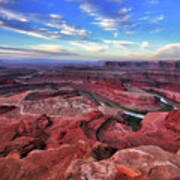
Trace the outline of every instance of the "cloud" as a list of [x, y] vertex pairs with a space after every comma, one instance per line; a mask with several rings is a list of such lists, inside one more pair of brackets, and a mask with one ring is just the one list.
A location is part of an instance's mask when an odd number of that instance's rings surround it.
[[114, 38], [117, 38], [119, 34], [117, 33], [119, 32], [114, 32], [116, 33], [113, 33]]
[[136, 27], [132, 28], [133, 29], [139, 30], [140, 29], [144, 31], [146, 31], [150, 33], [157, 33], [163, 30], [164, 29], [163, 27], [163, 23], [162, 23], [165, 19], [165, 15], [161, 14], [162, 15], [155, 16], [151, 15], [139, 17], [137, 19]]
[[149, 47], [149, 42], [145, 41], [141, 42], [125, 41], [115, 40], [104, 40], [103, 42], [108, 45], [112, 47], [113, 48], [115, 48], [120, 49], [118, 48], [124, 49], [128, 49], [129, 47], [136, 46], [141, 48], [139, 49], [143, 49], [143, 50]]
[[140, 17], [138, 20], [142, 21], [146, 21], [150, 19], [150, 16], [143, 16], [145, 17]]
[[99, 17], [95, 19], [97, 21], [92, 24], [96, 24], [100, 26], [105, 30], [110, 31], [116, 31], [117, 29], [117, 27], [118, 23], [116, 19], [109, 18], [105, 18]]
[[2, 17], [9, 20], [13, 19], [16, 20], [24, 22], [27, 22], [28, 21], [24, 16], [19, 13], [11, 11], [7, 9], [5, 9], [1, 7], [0, 10], [0, 17]]
[[133, 8], [127, 8], [125, 7], [118, 11], [119, 14], [125, 14], [133, 10], [131, 9]]
[[135, 42], [129, 41], [125, 41], [111, 40], [104, 40], [104, 43], [112, 46], [116, 48], [122, 48], [123, 49], [136, 44]]
[[4, 56], [3, 57], [5, 58], [12, 57], [13, 54], [13, 58], [23, 57], [30, 58], [48, 58], [48, 57], [52, 58], [52, 59], [61, 57], [62, 56], [76, 56], [78, 55], [67, 50], [56, 45], [53, 45], [41, 44], [39, 45], [35, 45], [29, 48], [18, 48], [6, 46], [0, 46], [0, 57]]
[[[85, 12], [89, 15], [93, 17], [94, 17], [94, 22], [91, 24], [95, 24], [103, 28], [104, 30], [109, 31], [115, 31], [121, 28], [131, 20], [131, 14], [129, 14], [132, 9], [133, 8], [127, 7], [123, 7], [122, 9], [122, 6], [115, 6], [115, 9], [111, 8], [109, 8], [109, 5], [112, 5], [112, 0], [103, 4], [102, 3], [102, 2], [94, 0], [87, 0], [83, 1], [77, 1], [80, 2], [80, 9]], [[114, 0], [113, 1], [113, 2], [117, 2], [121, 4], [124, 1]], [[75, 2], [77, 2], [76, 0]]]
[[109, 48], [108, 46], [101, 43], [92, 42], [86, 41], [73, 41], [69, 43], [72, 45], [78, 47], [80, 47], [89, 52], [102, 52], [108, 49]]
[[[88, 37], [91, 33], [91, 32], [85, 29], [77, 27], [71, 24], [70, 24], [65, 20], [64, 20], [62, 16], [58, 14], [51, 14], [47, 15], [35, 14], [30, 14], [30, 16], [32, 20], [33, 21], [43, 25], [47, 27], [45, 28], [49, 28], [53, 29], [61, 34], [61, 36], [65, 35], [66, 36], [73, 36], [77, 38], [84, 38]], [[66, 38], [65, 36], [64, 38]]]
[[60, 19], [63, 17], [58, 14], [51, 14], [49, 15], [51, 18]]
[[131, 16], [130, 15], [126, 15], [121, 18], [108, 18], [98, 17], [94, 19], [97, 21], [92, 24], [96, 24], [103, 28], [104, 30], [111, 31], [117, 31], [120, 26], [122, 26], [122, 24], [128, 22], [130, 20]]
[[167, 59], [171, 60], [178, 59], [179, 61], [180, 57], [180, 44], [176, 43], [178, 44], [168, 44], [163, 47], [159, 48], [155, 53], [155, 57], [158, 58], [163, 59]]
[[127, 35], [131, 35], [135, 33], [134, 31], [127, 31], [125, 32]]
[[85, 37], [89, 35], [91, 33], [85, 29], [78, 28], [74, 26], [70, 25], [69, 25], [64, 21], [60, 21], [59, 23], [57, 22], [51, 22], [45, 25], [47, 25], [47, 26], [55, 28], [60, 30], [61, 34], [67, 35], [70, 36], [76, 36]]
[[165, 19], [165, 17], [162, 13], [161, 15], [154, 17], [148, 16], [144, 16], [137, 19], [139, 21], [141, 21], [141, 25], [143, 20], [146, 24], [147, 21], [147, 24], [152, 25], [153, 24], [157, 24]]
[[49, 52], [54, 53], [63, 53], [67, 51], [65, 50], [64, 49], [64, 48], [58, 45], [50, 44], [39, 44], [37, 45], [33, 45], [31, 48], [34, 50], [38, 50], [42, 52], [46, 52], [51, 53]]
[[92, 16], [98, 16], [98, 9], [99, 11], [98, 7], [97, 7], [93, 4], [89, 3], [91, 2], [87, 2], [85, 3], [84, 3], [80, 5], [80, 9], [81, 9], [87, 13]]
[[28, 36], [32, 36], [45, 39], [59, 39], [61, 37], [60, 33], [53, 31], [51, 31], [45, 28], [34, 27], [29, 25], [28, 23], [20, 21], [12, 20], [7, 20], [0, 18], [0, 27], [15, 31], [16, 32], [28, 35]]
[[160, 15], [151, 20], [151, 23], [159, 23], [159, 22], [164, 20], [165, 18], [165, 16], [164, 15]]
[[[82, 11], [93, 17], [93, 22], [90, 24], [94, 24], [100, 27], [104, 30], [109, 31], [117, 31], [122, 30], [127, 34], [133, 34], [130, 32], [134, 32], [133, 33], [137, 30], [141, 30], [151, 32], [155, 29], [160, 27], [156, 26], [160, 26], [160, 22], [164, 20], [165, 16], [162, 14], [158, 16], [154, 17], [152, 15], [150, 16], [151, 12], [146, 10], [144, 13], [147, 14], [142, 17], [138, 17], [128, 1], [120, 0], [106, 0], [106, 2], [94, 0], [71, 0], [71, 2], [75, 2], [79, 3], [79, 6]], [[151, 4], [155, 4], [159, 3], [159, 0], [146, 0], [147, 3]]]
[[149, 47], [149, 42], [145, 41], [141, 43], [140, 48], [141, 49], [143, 50]]
[[10, 3], [15, 3], [16, 2], [12, 0], [10, 1], [0, 0], [0, 3], [5, 3], [9, 4], [6, 6], [4, 5], [0, 6], [0, 27], [5, 28], [7, 28], [16, 32], [28, 35], [28, 36], [32, 36], [45, 39], [64, 39], [68, 37], [79, 39], [77, 38], [85, 38], [90, 35], [90, 32], [85, 29], [77, 27], [73, 25], [68, 23], [61, 15], [52, 13], [51, 14], [29, 13], [25, 12], [27, 13], [22, 12], [17, 8], [12, 8], [16, 6], [13, 4], [13, 7], [9, 6]]
[[12, 11], [8, 9], [0, 8], [0, 27], [17, 32], [23, 34], [30, 36], [33, 36], [38, 38], [49, 39], [58, 39], [62, 36], [56, 31], [50, 30], [44, 27], [43, 28], [40, 26], [34, 26], [28, 21], [31, 21], [32, 23], [34, 17], [33, 16], [29, 16], [27, 19], [27, 15], [25, 15], [22, 13]]

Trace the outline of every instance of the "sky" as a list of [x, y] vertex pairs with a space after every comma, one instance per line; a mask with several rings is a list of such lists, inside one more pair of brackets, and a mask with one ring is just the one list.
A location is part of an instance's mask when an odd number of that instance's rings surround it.
[[32, 59], [69, 60], [175, 60], [180, 59], [180, 0], [94, 0], [7, 0], [0, 0], [0, 59], [6, 60], [10, 59], [19, 60], [24, 59], [28, 60]]

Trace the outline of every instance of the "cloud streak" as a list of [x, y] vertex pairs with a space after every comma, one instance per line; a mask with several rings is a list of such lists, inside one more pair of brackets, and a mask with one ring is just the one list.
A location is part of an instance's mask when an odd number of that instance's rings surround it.
[[76, 47], [79, 47], [86, 51], [91, 52], [103, 52], [109, 48], [109, 46], [104, 44], [95, 42], [83, 41], [71, 41], [70, 44]]
[[111, 40], [104, 40], [104, 44], [105, 43], [109, 45], [114, 47], [115, 48], [119, 48], [124, 49], [130, 46], [136, 45], [136, 43], [131, 41], [125, 41]]
[[51, 57], [52, 59], [55, 58], [60, 58], [62, 56], [77, 56], [78, 54], [71, 52], [56, 45], [53, 45], [42, 44], [38, 45], [34, 45], [33, 47], [29, 48], [18, 48], [6, 46], [0, 46], [0, 54], [1, 58], [3, 56], [6, 58], [12, 55], [17, 58], [20, 57], [37, 58], [44, 58]]
[[24, 34], [30, 36], [32, 36], [45, 39], [59, 39], [61, 37], [60, 33], [53, 31], [51, 31], [45, 28], [34, 27], [30, 25], [27, 23], [15, 20], [8, 20], [1, 18], [0, 19], [0, 27], [15, 31], [16, 32]]

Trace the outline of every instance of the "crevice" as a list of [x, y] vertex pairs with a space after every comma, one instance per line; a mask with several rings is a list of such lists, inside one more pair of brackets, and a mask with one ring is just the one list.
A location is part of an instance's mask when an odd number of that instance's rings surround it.
[[118, 149], [114, 148], [111, 147], [104, 144], [99, 144], [96, 148], [92, 149], [91, 154], [93, 158], [97, 161], [99, 161], [110, 158], [113, 154], [117, 152]]
[[12, 111], [16, 109], [18, 107], [14, 106], [0, 106], [0, 114], [4, 114]]
[[44, 142], [40, 141], [41, 142], [34, 142], [23, 147], [23, 149], [21, 153], [20, 154], [21, 159], [22, 159], [26, 157], [27, 157], [28, 154], [34, 150], [38, 149], [41, 150], [45, 150], [46, 148], [46, 144]]
[[141, 121], [142, 123], [142, 119], [140, 118], [129, 115], [124, 114], [126, 115], [122, 116], [123, 120], [124, 120], [126, 125], [132, 128], [133, 131], [136, 132], [140, 130], [142, 126]]

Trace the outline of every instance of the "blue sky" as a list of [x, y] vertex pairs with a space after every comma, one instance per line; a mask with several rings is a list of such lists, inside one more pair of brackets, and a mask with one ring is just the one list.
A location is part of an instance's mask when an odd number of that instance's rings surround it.
[[164, 0], [50, 0], [0, 0], [0, 59], [32, 59], [83, 60], [170, 60], [180, 59], [180, 25], [179, 21], [180, 17], [180, 1]]

